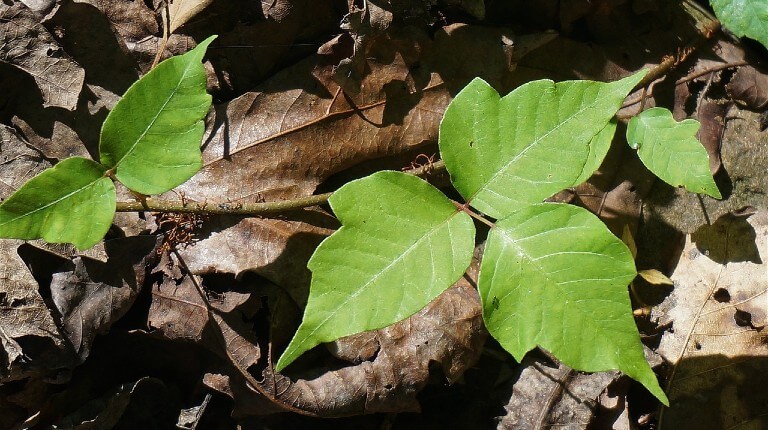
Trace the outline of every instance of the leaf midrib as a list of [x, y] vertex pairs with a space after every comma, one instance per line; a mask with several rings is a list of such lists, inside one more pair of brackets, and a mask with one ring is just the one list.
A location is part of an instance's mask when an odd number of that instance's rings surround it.
[[490, 184], [494, 182], [496, 178], [508, 169], [532, 148], [541, 143], [541, 141], [565, 124], [569, 122], [589, 108], [593, 107], [596, 103], [591, 104], [577, 111], [573, 114], [542, 135], [527, 146], [521, 151], [511, 160], [505, 164], [491, 176], [489, 180], [484, 182], [478, 190], [466, 200], [470, 202], [480, 193], [487, 190]]
[[71, 197], [76, 194], [83, 192], [88, 188], [92, 187], [100, 180], [105, 178], [99, 177], [86, 185], [70, 193], [65, 195], [60, 198], [49, 203], [17, 217], [7, 221], [0, 223], [0, 227], [26, 217], [34, 214], [40, 211], [44, 210], [61, 202]]
[[[499, 234], [510, 241], [508, 243], [513, 247], [519, 256], [527, 261], [552, 285], [559, 286], [564, 285], [553, 280], [548, 276], [549, 272], [543, 269], [541, 265], [537, 264], [537, 260], [542, 258], [535, 259], [528, 254], [522, 246], [517, 244], [520, 240], [507, 234], [504, 230], [499, 230]], [[507, 293], [500, 297], [499, 300], [505, 300], [512, 292], [511, 288]], [[577, 305], [581, 302], [579, 301], [571, 302], [580, 309], [583, 307]], [[591, 314], [589, 313], [582, 310], [581, 313], [585, 315]], [[604, 254], [600, 254], [604, 256], [611, 257]], [[611, 303], [615, 303], [612, 300]]]
[[188, 72], [193, 65], [193, 62], [190, 62], [185, 65], [184, 71], [181, 77], [177, 82], [175, 87], [158, 110], [148, 125], [142, 132], [140, 136], [133, 142], [131, 146], [119, 160], [115, 162], [113, 168], [117, 169], [126, 158], [133, 153], [135, 149], [142, 141], [149, 131], [155, 124], [158, 118], [172, 98], [176, 95], [181, 84], [186, 78]]
[[374, 282], [398, 262], [403, 260], [406, 255], [410, 254], [425, 238], [429, 237], [434, 233], [452, 220], [457, 215], [462, 212], [457, 210], [422, 236], [412, 244], [402, 253], [352, 294], [348, 296], [331, 311], [326, 318], [316, 325], [314, 329], [305, 337], [301, 344], [304, 344], [307, 340], [312, 339], [314, 334], [329, 320], [339, 312], [337, 311], [348, 304], [353, 299], [361, 294]]

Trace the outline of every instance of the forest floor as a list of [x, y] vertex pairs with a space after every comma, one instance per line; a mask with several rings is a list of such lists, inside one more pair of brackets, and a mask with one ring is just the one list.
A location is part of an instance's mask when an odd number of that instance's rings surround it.
[[[618, 132], [602, 168], [587, 182], [553, 197], [591, 209], [637, 251], [637, 269], [657, 269], [675, 282], [658, 286], [638, 277], [629, 290], [647, 357], [672, 403], [667, 409], [636, 382], [618, 372], [580, 373], [561, 364], [539, 349], [518, 363], [485, 332], [475, 282], [476, 268], [419, 313], [393, 326], [314, 348], [279, 375], [272, 367], [300, 323], [312, 275], [305, 265], [318, 243], [340, 226], [327, 205], [260, 217], [119, 212], [104, 242], [86, 251], [40, 241], [0, 240], [0, 428], [153, 429], [503, 429], [681, 429], [768, 428], [768, 338], [761, 332], [768, 323], [768, 278], [762, 258], [768, 256], [768, 214], [766, 210], [768, 55], [762, 46], [730, 36], [692, 1], [570, 0], [255, 1], [243, 0], [175, 0], [192, 11], [175, 23], [171, 37], [163, 38], [165, 5], [161, 0], [11, 1], [0, 4], [0, 135], [0, 197], [5, 199], [29, 178], [69, 156], [98, 157], [99, 130], [107, 114], [131, 84], [151, 69], [155, 59], [185, 53], [210, 35], [217, 35], [204, 60], [214, 105], [206, 120], [202, 171], [159, 199], [226, 205], [292, 200], [335, 190], [343, 184], [379, 170], [427, 169], [438, 160], [438, 126], [448, 103], [472, 78], [481, 77], [503, 95], [534, 79], [613, 81], [645, 68], [657, 73], [650, 85], [628, 96], [618, 118], [655, 106], [668, 107], [677, 119], [696, 118], [722, 201], [666, 185], [648, 171]], [[436, 171], [427, 179], [449, 191], [445, 172]], [[122, 188], [117, 200], [129, 202], [136, 198]]]

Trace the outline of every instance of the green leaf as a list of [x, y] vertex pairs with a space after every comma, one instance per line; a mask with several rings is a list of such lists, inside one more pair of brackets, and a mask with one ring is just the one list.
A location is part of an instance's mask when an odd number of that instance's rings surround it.
[[472, 206], [498, 220], [523, 205], [539, 202], [565, 188], [576, 185], [589, 177], [600, 164], [610, 142], [609, 133], [616, 129], [610, 122], [628, 93], [643, 77], [647, 71], [640, 72], [612, 84], [590, 81], [568, 81], [557, 83], [547, 80], [533, 81], [521, 86], [503, 98], [482, 79], [475, 79], [456, 96], [447, 109], [441, 124], [439, 140], [440, 150], [455, 187]]
[[473, 254], [475, 229], [470, 216], [461, 211], [437, 189], [419, 178], [399, 172], [383, 171], [346, 184], [333, 194], [328, 203], [344, 226], [320, 244], [308, 264], [312, 274], [310, 293], [302, 324], [275, 367], [279, 372], [304, 352], [319, 344], [364, 331], [382, 328], [404, 319], [417, 312], [460, 278], [469, 265]]
[[691, 119], [676, 122], [668, 109], [656, 107], [644, 111], [630, 120], [627, 130], [627, 141], [631, 147], [637, 149], [639, 157], [649, 170], [667, 183], [674, 186], [684, 186], [688, 191], [706, 194], [718, 199], [722, 198], [709, 169], [709, 158], [705, 149], [695, 136], [700, 126], [698, 121]]
[[159, 194], [180, 185], [196, 173], [202, 166], [200, 146], [204, 130], [204, 119], [211, 105], [211, 96], [206, 93], [206, 74], [201, 62], [207, 47], [216, 36], [212, 36], [187, 53], [164, 61], [131, 86], [107, 117], [101, 131], [100, 149], [101, 163], [115, 171], [115, 177], [130, 189], [143, 194]]
[[78, 157], [71, 157], [63, 160], [51, 168], [47, 169], [28, 181], [0, 205], [0, 238], [34, 239], [41, 238], [50, 243], [73, 243], [79, 250], [90, 248], [101, 240], [107, 232], [114, 216], [116, 203], [115, 189], [111, 179], [104, 176], [107, 169], [94, 161]]
[[644, 356], [643, 349], [633, 318], [627, 286], [636, 275], [633, 259], [629, 250], [599, 219], [585, 209], [565, 204], [541, 203], [528, 206], [497, 222], [489, 235], [482, 260], [478, 284], [485, 324], [492, 336], [518, 360], [537, 345], [548, 350], [567, 365], [582, 371], [601, 371], [617, 368], [642, 383], [663, 402], [667, 400]]
[[726, 28], [738, 36], [741, 37], [745, 36], [757, 40], [768, 49], [768, 1], [764, 0], [710, 0], [711, 5], [714, 10], [717, 17]]
[[580, 176], [572, 182], [574, 186], [582, 183], [589, 179], [602, 163], [610, 148], [618, 123], [615, 117], [608, 122], [608, 123], [592, 140], [589, 145], [590, 150]]

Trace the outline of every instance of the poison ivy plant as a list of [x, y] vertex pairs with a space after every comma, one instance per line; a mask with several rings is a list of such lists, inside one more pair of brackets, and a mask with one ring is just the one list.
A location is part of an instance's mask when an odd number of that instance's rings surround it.
[[79, 157], [73, 157], [64, 160], [31, 179], [0, 205], [0, 236], [9, 238], [30, 239], [42, 238], [49, 242], [70, 242], [80, 249], [88, 248], [99, 242], [107, 232], [112, 222], [116, 203], [115, 189], [111, 179], [105, 176], [107, 169], [94, 161]]
[[[605, 157], [616, 129], [615, 115], [624, 99], [645, 75], [643, 71], [616, 82], [571, 81], [556, 83], [546, 80], [531, 82], [502, 97], [484, 81], [476, 78], [455, 97], [446, 111], [440, 129], [439, 146], [453, 184], [467, 203], [451, 203], [430, 185], [398, 172], [381, 172], [346, 185], [331, 197], [331, 206], [344, 226], [320, 245], [308, 264], [313, 276], [308, 303], [301, 326], [275, 367], [279, 372], [308, 348], [352, 333], [380, 328], [406, 318], [438, 295], [465, 270], [473, 247], [474, 230], [465, 214], [481, 218], [470, 206], [499, 221], [492, 225], [481, 264], [478, 286], [486, 325], [490, 333], [517, 359], [538, 345], [549, 350], [569, 366], [586, 371], [619, 369], [642, 383], [665, 404], [669, 403], [645, 357], [633, 318], [627, 287], [636, 275], [632, 253], [598, 218], [581, 207], [541, 202], [566, 187], [578, 185], [594, 173]], [[669, 136], [686, 137], [685, 150], [689, 149], [690, 129], [677, 130], [673, 123], [650, 123], [642, 144], [657, 147], [657, 157], [666, 157], [668, 167], [681, 150], [666, 147]], [[690, 161], [699, 168], [709, 166], [705, 154]], [[691, 177], [682, 175], [681, 184], [694, 188]], [[705, 190], [716, 196], [716, 187]]]
[[0, 237], [24, 239], [42, 238], [49, 242], [72, 243], [79, 249], [90, 248], [101, 240], [109, 229], [115, 212], [116, 197], [111, 175], [134, 191], [147, 194], [167, 191], [189, 179], [201, 166], [200, 142], [204, 131], [203, 119], [211, 104], [211, 97], [206, 92], [206, 77], [201, 61], [207, 47], [216, 36], [212, 36], [187, 53], [164, 61], [131, 86], [109, 114], [102, 128], [100, 142], [101, 163], [77, 157], [66, 159], [27, 182], [0, 205]]
[[757, 40], [764, 46], [768, 48], [768, 3], [764, 0], [709, 0], [712, 6], [718, 19], [722, 22], [723, 25], [739, 37], [748, 37]]
[[344, 185], [328, 199], [332, 209], [344, 226], [320, 244], [309, 261], [308, 267], [313, 273], [308, 301], [303, 322], [275, 367], [279, 371], [304, 352], [320, 343], [368, 330], [382, 328], [414, 314], [458, 280], [469, 266], [473, 254], [475, 230], [471, 219], [438, 190], [419, 178], [400, 172], [383, 171]]
[[591, 81], [569, 81], [557, 83], [547, 80], [529, 82], [502, 98], [491, 86], [481, 79], [475, 79], [459, 93], [446, 110], [440, 129], [440, 150], [455, 187], [472, 206], [491, 217], [500, 219], [526, 204], [537, 203], [563, 189], [584, 181], [597, 169], [608, 149], [615, 127], [611, 121], [627, 94], [646, 73], [638, 73], [622, 80], [609, 84]]
[[[669, 184], [675, 186], [684, 186], [688, 191], [706, 194], [718, 199], [722, 198], [709, 169], [707, 152], [695, 136], [700, 127], [699, 121], [687, 119], [677, 123], [668, 109], [656, 107], [644, 111], [630, 120], [626, 132], [628, 144], [637, 151], [642, 162], [656, 175]], [[680, 162], [674, 160], [685, 160], [686, 168], [681, 168]]]
[[143, 194], [157, 194], [165, 192], [183, 183], [202, 167], [200, 143], [204, 130], [203, 119], [211, 106], [211, 97], [206, 91], [206, 74], [201, 62], [206, 49], [214, 38], [208, 38], [191, 51], [164, 61], [131, 86], [107, 117], [102, 128], [99, 148], [101, 163], [111, 169], [118, 180], [130, 189]]

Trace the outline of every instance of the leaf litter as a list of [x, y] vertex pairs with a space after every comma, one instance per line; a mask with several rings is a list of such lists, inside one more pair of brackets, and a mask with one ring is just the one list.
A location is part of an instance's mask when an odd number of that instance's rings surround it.
[[[3, 337], [4, 365], [3, 381], [21, 381], [0, 401], [3, 423], [14, 424], [32, 418], [55, 389], [65, 395], [29, 422], [54, 423], [53, 414], [75, 417], [69, 424], [92, 419], [130, 423], [131, 414], [105, 408], [89, 416], [79, 409], [87, 400], [116, 398], [156, 405], [139, 387], [186, 387], [186, 395], [166, 397], [177, 412], [202, 405], [206, 386], [231, 398], [231, 404], [203, 408], [203, 419], [219, 417], [221, 423], [233, 422], [226, 411], [233, 407], [238, 419], [284, 410], [324, 416], [413, 411], [429, 403], [430, 388], [474, 377], [474, 364], [481, 358], [486, 334], [479, 321], [480, 308], [472, 282], [452, 288], [417, 315], [394, 326], [316, 348], [289, 377], [272, 373], [269, 365], [290, 338], [306, 298], [309, 275], [305, 265], [315, 246], [339, 224], [320, 207], [275, 219], [212, 217], [178, 248], [191, 273], [155, 261], [157, 243], [138, 235], [158, 227], [134, 214], [119, 214], [108, 245], [82, 256], [65, 249], [3, 240], [4, 276], [0, 289], [10, 300], [2, 308], [15, 322], [0, 325], [30, 331]], [[343, 14], [359, 12], [360, 8], [285, 0], [257, 6], [247, 2], [212, 2], [170, 36], [165, 55], [184, 53], [214, 30], [221, 36], [209, 54], [209, 85], [219, 103], [209, 118], [203, 149], [206, 168], [170, 198], [218, 202], [228, 195], [228, 204], [306, 196], [379, 168], [401, 169], [420, 153], [434, 153], [437, 124], [451, 96], [474, 76], [482, 76], [502, 93], [534, 77], [614, 80], [677, 50], [674, 31], [643, 38], [650, 52], [629, 51], [623, 39], [656, 18], [658, 6], [642, 10], [611, 1], [599, 9], [572, 1], [558, 14], [553, 2], [542, 2], [536, 11], [522, 9], [519, 2], [487, 6], [486, 17], [530, 14], [529, 34], [450, 21], [463, 12], [481, 18], [478, 1], [416, 2], [411, 10], [369, 1], [385, 18], [374, 33], [353, 25], [336, 37]], [[85, 81], [60, 108], [51, 109], [55, 96], [42, 92], [29, 103], [16, 99], [17, 111], [3, 110], [3, 120], [17, 129], [0, 149], [6, 196], [32, 173], [65, 156], [93, 154], [101, 120], [138, 73], [147, 71], [162, 40], [160, 2], [88, 1], [65, 2], [35, 22], [72, 64], [86, 70]], [[626, 223], [636, 226], [650, 181], [637, 162], [618, 174], [608, 162], [596, 177], [574, 193], [594, 211], [615, 217], [611, 228], [618, 234]], [[736, 184], [726, 209], [711, 212], [712, 219], [742, 203], [760, 205], [758, 175], [740, 169], [750, 157], [761, 166], [757, 146], [744, 151], [733, 145], [753, 122], [750, 112], [738, 111], [739, 120], [726, 120], [721, 109], [699, 119], [714, 126], [710, 156], [719, 150], [718, 120], [724, 126], [723, 163]], [[729, 93], [743, 105], [760, 109], [746, 71], [714, 81], [704, 93], [727, 82], [737, 82], [719, 93], [725, 102]], [[610, 374], [595, 374], [602, 382], [583, 399], [588, 402], [613, 394], [629, 403], [628, 386]], [[491, 403], [476, 416], [486, 421], [508, 402], [508, 415], [498, 425], [510, 428], [515, 396], [499, 395], [492, 384], [487, 387]], [[547, 403], [551, 410], [571, 411], [550, 421], [581, 426], [601, 410], [574, 409], [557, 399]], [[560, 26], [567, 37], [581, 21], [601, 43], [591, 45], [541, 31]], [[746, 331], [756, 332], [762, 321], [754, 308], [745, 308], [732, 323]], [[96, 49], [77, 49], [95, 36], [107, 46], [113, 67], [104, 68]], [[684, 85], [693, 89], [675, 101], [677, 106], [691, 105], [707, 75]], [[104, 363], [123, 362], [127, 350], [135, 359], [131, 377]], [[399, 414], [383, 419], [374, 414], [367, 422], [385, 421], [406, 426], [413, 415]], [[652, 195], [642, 213], [652, 222], [662, 201]], [[641, 257], [648, 253], [646, 226], [641, 223], [638, 238]], [[618, 406], [624, 425], [633, 426], [641, 419]], [[79, 17], [89, 17], [93, 34], [76, 31]], [[11, 305], [29, 302], [31, 313], [21, 318]], [[193, 279], [208, 291], [209, 310], [193, 285]], [[99, 389], [82, 389], [82, 383], [101, 374]], [[161, 384], [141, 379], [157, 372], [168, 375]], [[36, 86], [35, 71], [18, 70], [32, 78], [23, 88]], [[531, 387], [524, 377], [510, 387], [521, 390]], [[344, 70], [355, 70], [355, 79], [343, 80]], [[692, 73], [712, 66], [696, 61]], [[673, 266], [674, 259], [658, 257], [658, 262]], [[668, 235], [660, 249], [674, 248]], [[637, 188], [625, 176], [642, 178]], [[258, 52], [259, 62], [242, 52]], [[461, 58], [484, 58], [480, 61], [456, 62]], [[613, 149], [619, 159], [632, 154]], [[108, 250], [125, 249], [124, 258]], [[677, 212], [697, 212], [689, 205]], [[5, 285], [17, 285], [9, 295]], [[179, 357], [173, 364], [164, 357]]]

